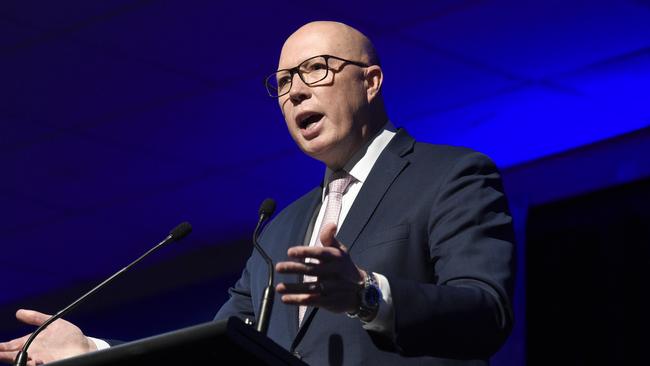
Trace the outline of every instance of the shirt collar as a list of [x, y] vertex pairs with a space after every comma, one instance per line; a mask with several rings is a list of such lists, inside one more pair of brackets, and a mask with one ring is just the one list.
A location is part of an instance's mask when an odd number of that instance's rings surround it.
[[[362, 148], [358, 150], [343, 168], [347, 172], [354, 178], [353, 182], [357, 181], [363, 184], [381, 153], [389, 143], [396, 133], [395, 125], [388, 121], [377, 134], [364, 144]], [[326, 168], [324, 180], [323, 199], [326, 193], [327, 184], [333, 172], [330, 168]]]

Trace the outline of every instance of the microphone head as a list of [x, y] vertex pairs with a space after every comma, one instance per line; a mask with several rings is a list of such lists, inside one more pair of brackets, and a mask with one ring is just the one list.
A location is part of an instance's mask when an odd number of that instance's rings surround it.
[[275, 210], [276, 206], [276, 204], [274, 200], [270, 198], [266, 198], [262, 203], [259, 209], [259, 216], [269, 217], [272, 216]]
[[169, 235], [173, 238], [171, 239], [175, 241], [182, 239], [183, 238], [191, 232], [192, 228], [191, 224], [188, 222], [183, 222], [170, 231]]

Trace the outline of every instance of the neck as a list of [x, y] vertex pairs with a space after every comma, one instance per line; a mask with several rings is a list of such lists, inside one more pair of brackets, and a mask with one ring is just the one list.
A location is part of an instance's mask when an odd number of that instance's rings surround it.
[[360, 150], [367, 148], [371, 140], [379, 134], [388, 121], [387, 117], [384, 114], [383, 118], [372, 119], [364, 125], [360, 132], [358, 143], [354, 144], [346, 154], [338, 159], [329, 162], [325, 161], [324, 162], [329, 169], [333, 171], [341, 170], [346, 164], [348, 164], [353, 157], [357, 156]]

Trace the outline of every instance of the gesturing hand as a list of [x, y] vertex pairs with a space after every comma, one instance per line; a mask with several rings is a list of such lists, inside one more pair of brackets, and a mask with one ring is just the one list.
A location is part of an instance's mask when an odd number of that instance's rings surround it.
[[[346, 246], [341, 243], [334, 237], [337, 228], [335, 224], [328, 224], [323, 227], [320, 236], [322, 247], [316, 246], [298, 246], [289, 248], [288, 257], [294, 260], [276, 263], [276, 271], [285, 274], [296, 274], [314, 276], [318, 278], [316, 282], [298, 283], [279, 283], [276, 287], [276, 291], [282, 294], [281, 300], [286, 304], [312, 306], [321, 307], [337, 313], [344, 312], [354, 312], [359, 306], [358, 292], [366, 273], [355, 265], [348, 254]], [[316, 258], [319, 263], [305, 263], [306, 258]]]
[[[86, 337], [78, 327], [71, 323], [62, 319], [58, 319], [51, 324], [35, 338], [28, 351], [29, 358], [28, 365], [32, 366], [55, 361], [93, 351], [97, 349], [94, 343]], [[15, 357], [29, 337], [29, 334], [22, 337], [12, 340], [8, 342], [0, 343], [0, 362], [4, 362], [13, 363]], [[39, 326], [49, 319], [50, 315], [31, 310], [21, 310], [17, 311], [16, 318], [22, 322], [30, 325]]]

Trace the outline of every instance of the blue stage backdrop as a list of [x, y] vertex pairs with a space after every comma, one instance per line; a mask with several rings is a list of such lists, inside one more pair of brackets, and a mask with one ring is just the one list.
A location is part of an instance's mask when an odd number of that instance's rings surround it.
[[345, 21], [367, 34], [376, 44], [385, 74], [384, 94], [392, 121], [422, 141], [467, 146], [489, 154], [502, 169], [517, 227], [519, 268], [515, 304], [517, 321], [512, 337], [494, 359], [494, 365], [523, 365], [526, 357], [525, 221], [530, 207], [650, 176], [650, 20], [650, 4], [647, 0], [545, 1], [486, 0], [261, 2], [117, 0], [104, 2], [75, 0], [43, 1], [2, 0], [0, 7], [0, 202], [2, 241], [0, 259], [0, 335], [3, 340], [23, 334], [12, 315], [18, 306], [54, 312], [163, 238], [172, 227], [184, 220], [192, 222], [195, 231], [181, 243], [162, 250], [69, 316], [91, 335], [131, 339], [209, 320], [220, 306], [251, 249], [250, 237], [261, 200], [272, 196], [282, 208], [321, 181], [323, 166], [302, 155], [289, 137], [276, 101], [268, 97], [261, 80], [276, 68], [282, 41], [302, 23], [320, 19]]

